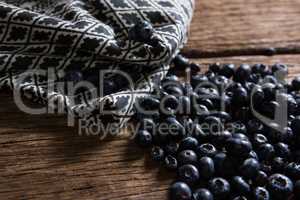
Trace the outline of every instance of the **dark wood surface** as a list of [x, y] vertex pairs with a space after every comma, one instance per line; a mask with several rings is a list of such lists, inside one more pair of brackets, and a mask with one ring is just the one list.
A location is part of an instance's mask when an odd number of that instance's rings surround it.
[[[100, 141], [98, 137], [79, 136], [77, 130], [66, 126], [66, 119], [62, 116], [32, 116], [21, 112], [14, 104], [12, 97], [0, 93], [0, 200], [13, 199], [81, 199], [114, 200], [127, 199], [134, 200], [149, 199], [166, 200], [168, 188], [175, 175], [160, 168], [148, 158], [147, 154], [135, 146], [130, 139], [127, 131], [123, 131], [122, 135], [108, 140]], [[297, 45], [300, 45], [300, 1], [294, 0], [255, 0], [251, 1], [241, 0], [203, 0], [198, 2], [191, 31], [190, 41], [186, 46], [194, 50], [185, 49], [186, 53], [198, 58], [192, 60], [204, 66], [211, 62], [232, 63], [260, 63], [271, 64], [277, 62], [282, 62], [289, 65], [290, 77], [300, 74], [300, 55], [297, 55]], [[280, 51], [274, 53], [284, 54], [270, 57], [262, 56], [270, 46]], [[202, 58], [211, 56], [216, 58]]]

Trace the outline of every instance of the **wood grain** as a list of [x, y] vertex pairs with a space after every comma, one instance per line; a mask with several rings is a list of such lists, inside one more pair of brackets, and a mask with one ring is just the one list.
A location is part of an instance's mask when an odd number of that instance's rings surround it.
[[280, 53], [299, 53], [300, 45], [300, 22], [299, 18], [300, 14], [300, 0], [278, 0], [274, 1], [268, 0], [213, 0], [215, 1], [206, 0], [196, 1], [196, 8], [194, 17], [190, 32], [189, 42], [185, 51], [189, 51], [194, 50], [193, 55], [197, 55], [198, 57], [219, 56], [227, 55], [232, 56], [239, 54], [242, 50], [243, 55], [264, 54], [275, 54], [268, 48], [272, 47]]
[[[111, 200], [138, 200], [145, 199], [162, 200], [167, 199], [168, 187], [175, 177], [175, 173], [167, 172], [149, 159], [147, 152], [140, 149], [130, 140], [128, 132], [122, 132], [122, 135], [100, 141], [98, 137], [90, 136], [79, 136], [77, 130], [66, 126], [66, 121], [65, 117], [49, 116], [33, 116], [20, 112], [8, 95], [2, 94], [0, 104], [0, 199], [7, 200], [26, 199], [72, 199]], [[205, 69], [209, 63], [215, 62], [240, 64], [245, 63], [260, 63], [271, 64], [277, 62], [288, 63], [291, 76], [300, 74], [300, 56], [296, 55], [266, 57], [262, 56], [203, 59], [192, 60], [198, 63]]]

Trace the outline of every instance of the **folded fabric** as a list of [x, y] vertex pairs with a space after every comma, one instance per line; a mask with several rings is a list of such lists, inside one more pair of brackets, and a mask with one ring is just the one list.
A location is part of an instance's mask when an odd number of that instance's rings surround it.
[[[0, 89], [9, 89], [35, 102], [44, 104], [56, 111], [63, 111], [75, 117], [83, 118], [94, 124], [102, 121], [115, 123], [121, 127], [133, 114], [133, 105], [137, 99], [149, 95], [153, 88], [165, 75], [169, 68], [170, 62], [187, 40], [188, 27], [192, 16], [194, 5], [194, 0], [4, 0], [0, 1]], [[74, 81], [82, 81], [99, 80], [99, 70], [106, 70], [104, 78], [99, 84], [95, 86], [95, 90], [78, 90], [74, 95], [67, 86], [61, 89], [61, 82]], [[129, 86], [122, 75], [115, 73], [118, 69], [129, 74], [134, 84]], [[102, 97], [97, 91], [99, 86], [103, 86], [107, 89]], [[109, 114], [102, 114], [101, 107], [110, 109]], [[150, 27], [146, 32], [143, 28], [146, 24]]]

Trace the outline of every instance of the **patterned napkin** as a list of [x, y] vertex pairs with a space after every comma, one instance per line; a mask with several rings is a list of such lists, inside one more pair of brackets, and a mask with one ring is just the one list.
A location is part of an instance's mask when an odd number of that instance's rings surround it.
[[[85, 119], [92, 123], [99, 123], [100, 121], [113, 122], [121, 127], [133, 114], [133, 104], [139, 98], [146, 96], [165, 75], [172, 59], [187, 40], [188, 27], [192, 16], [194, 5], [194, 0], [0, 0], [0, 90], [8, 89], [35, 102], [46, 105], [54, 111], [67, 113], [73, 116]], [[105, 70], [104, 81], [92, 90], [80, 89], [75, 93], [70, 92], [70, 87], [60, 86], [68, 81], [88, 81], [99, 73], [99, 70]], [[130, 32], [134, 31], [144, 36], [139, 28], [142, 23], [149, 23], [154, 29], [150, 36], [153, 42], [142, 41], [142, 37], [131, 37]], [[113, 73], [117, 70], [127, 73], [134, 82], [130, 86], [124, 82], [124, 77], [119, 74]], [[107, 86], [109, 92], [102, 96], [98, 94], [98, 86]], [[102, 108], [109, 109], [109, 114], [102, 113]], [[115, 84], [112, 90], [110, 84]]]

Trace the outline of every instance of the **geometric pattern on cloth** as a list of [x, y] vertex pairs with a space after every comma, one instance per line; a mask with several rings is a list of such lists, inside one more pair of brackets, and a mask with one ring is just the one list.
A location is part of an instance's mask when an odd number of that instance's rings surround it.
[[[65, 112], [84, 119], [94, 119], [93, 123], [98, 123], [102, 120], [112, 121], [121, 126], [133, 115], [133, 104], [138, 98], [146, 96], [153, 90], [153, 86], [163, 79], [173, 58], [187, 41], [188, 29], [191, 20], [194, 7], [194, 0], [1, 0], [0, 5], [0, 89], [7, 88], [13, 91], [19, 91], [24, 96], [37, 103], [50, 104], [54, 108], [65, 105]], [[70, 101], [71, 97], [62, 92], [55, 89], [58, 82], [64, 79], [65, 74], [71, 70], [78, 70], [84, 72], [94, 70], [111, 70], [112, 72], [117, 69], [124, 70], [134, 78], [134, 88], [122, 88], [117, 92], [101, 97], [90, 99], [89, 92], [84, 92], [75, 97], [76, 101]], [[141, 42], [129, 40], [129, 30], [140, 21], [148, 21], [154, 28], [154, 36], [159, 42], [158, 47]], [[98, 112], [103, 107], [108, 107], [113, 109], [109, 116], [103, 116]], [[55, 76], [51, 77], [38, 73], [41, 70], [49, 70], [50, 68], [55, 72]], [[120, 81], [115, 77], [109, 77], [114, 81]], [[54, 90], [49, 91], [49, 83]], [[28, 70], [34, 73], [28, 74]]]

